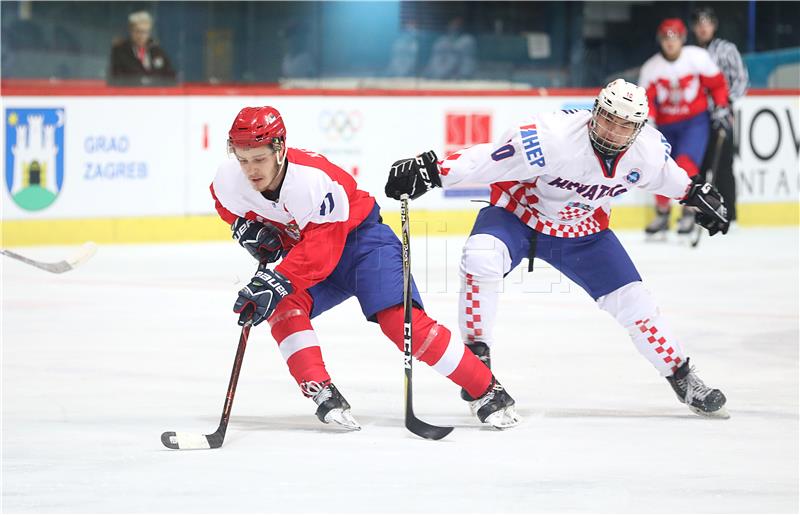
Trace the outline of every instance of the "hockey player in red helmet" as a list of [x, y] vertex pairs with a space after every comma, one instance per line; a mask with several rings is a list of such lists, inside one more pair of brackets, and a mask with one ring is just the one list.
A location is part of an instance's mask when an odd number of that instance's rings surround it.
[[[353, 296], [358, 299], [365, 319], [379, 324], [386, 337], [403, 349], [403, 274], [400, 242], [390, 228], [382, 222], [379, 206], [371, 195], [359, 189], [353, 177], [321, 155], [286, 146], [286, 128], [279, 112], [271, 107], [246, 107], [238, 113], [229, 131], [228, 148], [234, 159], [221, 165], [210, 188], [219, 214], [232, 228], [233, 236], [259, 263], [259, 270], [247, 286], [240, 290], [234, 306], [241, 326], [250, 318], [255, 326], [266, 320], [291, 373], [304, 395], [317, 403], [316, 416], [324, 423], [334, 422], [348, 429], [360, 429], [344, 396], [333, 383], [323, 361], [317, 334], [310, 320]], [[413, 355], [470, 393], [473, 399], [472, 407], [479, 420], [500, 429], [519, 424], [513, 399], [494, 377], [488, 367], [424, 311], [419, 292], [413, 286]]]
[[504, 278], [525, 259], [543, 259], [590, 295], [598, 305], [626, 329], [635, 347], [668, 382], [680, 400], [698, 415], [727, 418], [726, 398], [720, 390], [706, 386], [689, 364], [679, 337], [672, 331], [632, 261], [610, 227], [611, 200], [635, 188], [665, 195], [701, 209], [697, 222], [713, 234], [729, 229], [724, 202], [712, 184], [694, 184], [668, 153], [669, 146], [657, 130], [644, 124], [649, 114], [645, 89], [617, 78], [599, 92], [592, 111], [570, 110], [530, 115], [523, 123], [509, 127], [496, 142], [476, 145], [456, 152], [439, 162], [432, 151], [393, 163], [385, 189], [386, 196], [397, 199], [406, 194], [416, 198], [434, 187], [448, 187], [465, 183], [491, 184], [490, 205], [480, 211], [462, 252], [460, 271], [462, 282], [458, 313], [462, 338], [471, 350], [489, 362], [490, 350], [495, 348], [494, 327]]
[[[657, 37], [661, 50], [645, 62], [640, 71], [639, 85], [646, 90], [649, 102], [650, 118], [671, 145], [670, 156], [693, 178], [698, 176], [708, 143], [710, 126], [721, 127], [730, 125], [729, 93], [725, 78], [706, 49], [686, 44], [687, 29], [683, 21], [677, 18], [663, 20], [657, 30]], [[656, 196], [656, 217], [645, 229], [647, 236], [664, 235], [669, 228], [670, 202], [666, 197]], [[678, 225], [678, 235], [688, 235], [693, 231], [695, 210], [684, 206]], [[714, 108], [710, 116], [708, 110], [710, 96], [713, 102]]]

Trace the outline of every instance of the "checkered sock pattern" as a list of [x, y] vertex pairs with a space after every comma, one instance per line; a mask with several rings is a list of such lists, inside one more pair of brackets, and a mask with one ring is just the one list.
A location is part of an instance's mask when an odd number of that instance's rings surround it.
[[465, 344], [480, 341], [491, 347], [492, 343], [492, 332], [497, 308], [498, 298], [497, 290], [499, 281], [490, 281], [484, 280], [471, 274], [464, 274], [462, 281], [463, 290], [459, 296], [459, 323], [462, 340]]
[[662, 322], [650, 318], [634, 321], [634, 326], [627, 328], [637, 348], [659, 371], [664, 377], [673, 374], [686, 358], [681, 348], [668, 333]]
[[480, 289], [479, 285], [472, 274], [465, 274], [465, 317], [466, 341], [473, 342], [477, 340], [481, 341], [483, 334], [480, 304]]

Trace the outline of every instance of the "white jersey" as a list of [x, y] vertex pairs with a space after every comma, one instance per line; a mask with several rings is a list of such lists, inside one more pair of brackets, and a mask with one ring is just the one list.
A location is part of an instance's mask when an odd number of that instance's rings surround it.
[[444, 188], [464, 182], [491, 184], [491, 203], [512, 212], [523, 222], [537, 231], [551, 236], [571, 238], [594, 234], [608, 227], [612, 199], [635, 187], [654, 193], [677, 199], [685, 197], [691, 182], [687, 174], [670, 156], [671, 147], [658, 130], [646, 125], [629, 149], [607, 162], [594, 149], [590, 141], [588, 127], [592, 112], [582, 110], [538, 114], [525, 123], [506, 132], [499, 142], [477, 145], [454, 153], [440, 163], [440, 175]]

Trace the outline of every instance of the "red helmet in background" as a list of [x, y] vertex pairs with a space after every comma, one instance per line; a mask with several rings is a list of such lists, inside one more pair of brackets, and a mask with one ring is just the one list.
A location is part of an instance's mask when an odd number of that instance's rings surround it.
[[277, 141], [281, 142], [285, 148], [286, 130], [281, 115], [275, 108], [268, 106], [262, 107], [245, 107], [237, 115], [229, 131], [228, 143], [233, 146], [247, 148], [271, 145]]
[[687, 30], [686, 26], [682, 20], [678, 18], [669, 18], [662, 21], [657, 30], [657, 38], [666, 37], [678, 37], [685, 41], [687, 34]]

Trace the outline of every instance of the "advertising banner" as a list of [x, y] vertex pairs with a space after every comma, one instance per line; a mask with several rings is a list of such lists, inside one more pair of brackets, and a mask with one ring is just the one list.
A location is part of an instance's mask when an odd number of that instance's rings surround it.
[[[220, 163], [231, 158], [226, 151], [227, 132], [236, 113], [244, 106], [275, 105], [284, 115], [290, 146], [315, 150], [357, 178], [361, 188], [373, 194], [387, 211], [398, 207], [383, 196], [385, 177], [393, 161], [431, 149], [441, 157], [462, 147], [499, 140], [501, 133], [539, 111], [591, 108], [592, 97], [540, 96], [283, 96], [277, 97], [233, 96], [158, 96], [5, 97], [3, 106], [4, 178], [2, 216], [6, 220], [37, 219], [202, 215], [215, 212], [208, 188]], [[800, 98], [793, 96], [748, 96], [737, 105], [736, 156], [734, 165], [741, 203], [797, 202], [800, 177]], [[472, 200], [487, 199], [485, 186], [475, 184], [448, 191], [438, 190], [415, 201], [415, 208], [434, 210], [475, 209]], [[649, 204], [652, 199], [638, 191], [614, 200], [625, 205]]]

